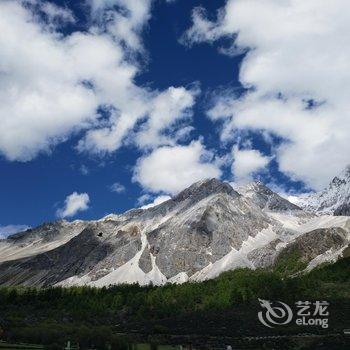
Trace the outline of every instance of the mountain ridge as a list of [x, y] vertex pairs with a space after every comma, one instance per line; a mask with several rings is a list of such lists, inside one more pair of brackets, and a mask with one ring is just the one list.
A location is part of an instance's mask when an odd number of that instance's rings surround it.
[[348, 246], [350, 238], [350, 219], [346, 216], [319, 215], [289, 202], [260, 182], [254, 183], [235, 189], [228, 183], [215, 179], [205, 179], [192, 185], [170, 199], [156, 206], [145, 209], [133, 209], [121, 214], [111, 214], [99, 220], [85, 221], [61, 221], [43, 225], [0, 241], [0, 285], [69, 286], [74, 285], [107, 286], [111, 284], [130, 283], [149, 284], [182, 283], [188, 281], [201, 281], [215, 277], [225, 271], [240, 267], [257, 268], [271, 268], [283, 256], [288, 254], [293, 242], [310, 242], [310, 232], [321, 229], [326, 238], [334, 233], [331, 229], [344, 230], [344, 238], [331, 245], [332, 240], [315, 239], [311, 256], [301, 243], [297, 245], [301, 261], [306, 263], [305, 268], [309, 269], [323, 262], [337, 260]]
[[301, 206], [304, 210], [315, 213], [342, 215], [350, 216], [350, 164], [338, 175], [334, 177], [327, 187], [323, 190], [318, 192], [302, 196], [298, 200], [297, 204]]

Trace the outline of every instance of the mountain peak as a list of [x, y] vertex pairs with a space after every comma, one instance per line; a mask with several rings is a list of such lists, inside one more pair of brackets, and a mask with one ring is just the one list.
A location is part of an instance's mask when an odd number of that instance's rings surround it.
[[331, 182], [329, 186], [329, 188], [342, 186], [343, 185], [347, 183], [350, 183], [350, 165], [348, 165], [339, 175], [334, 177]]
[[275, 211], [300, 210], [300, 208], [294, 204], [291, 203], [273, 191], [260, 181], [256, 181], [247, 184], [247, 185], [237, 188], [237, 191], [244, 196], [249, 198], [262, 209], [267, 209]]
[[334, 177], [327, 188], [319, 192], [314, 193], [307, 195], [301, 197], [299, 202], [302, 207], [306, 210], [312, 212], [318, 212], [324, 214], [345, 215], [349, 215], [350, 211], [350, 165], [348, 165], [339, 175]]
[[239, 187], [240, 192], [241, 191], [246, 193], [250, 191], [259, 191], [257, 192], [266, 191], [272, 193], [273, 191], [268, 188], [264, 183], [258, 180], [259, 181], [254, 181], [247, 184]]
[[209, 178], [211, 179], [206, 179], [198, 181], [182, 191], [172, 199], [176, 201], [181, 201], [191, 197], [192, 198], [203, 197], [203, 198], [216, 193], [225, 193], [235, 197], [240, 195], [226, 182], [221, 181], [215, 178]]

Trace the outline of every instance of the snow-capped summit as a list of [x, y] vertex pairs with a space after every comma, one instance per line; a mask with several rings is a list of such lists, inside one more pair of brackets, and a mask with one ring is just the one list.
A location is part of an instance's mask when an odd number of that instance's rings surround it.
[[342, 173], [335, 177], [333, 179], [330, 183], [327, 188], [319, 192], [307, 195], [301, 196], [298, 201], [297, 204], [302, 207], [307, 211], [320, 213], [322, 214], [345, 215], [350, 215], [350, 164]]

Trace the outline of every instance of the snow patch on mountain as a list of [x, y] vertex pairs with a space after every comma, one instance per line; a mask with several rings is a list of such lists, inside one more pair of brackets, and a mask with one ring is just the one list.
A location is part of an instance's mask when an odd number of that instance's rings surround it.
[[186, 282], [190, 279], [189, 278], [186, 272], [181, 272], [171, 278], [167, 281], [168, 283], [181, 284]]
[[336, 249], [332, 248], [328, 250], [324, 253], [319, 255], [310, 261], [305, 271], [310, 271], [316, 267], [324, 263], [333, 263], [337, 261], [342, 255], [344, 251], [348, 246], [347, 245], [340, 248], [341, 249]]
[[299, 227], [299, 232], [304, 233], [309, 232], [317, 229], [326, 228], [339, 227], [345, 229], [349, 234], [350, 228], [350, 217], [346, 216], [339, 216], [337, 217], [333, 216], [323, 215], [321, 216], [312, 218], [311, 220], [303, 224]]
[[151, 283], [155, 285], [162, 285], [166, 283], [167, 279], [161, 272], [156, 263], [156, 258], [151, 254], [152, 271], [145, 273], [139, 266], [139, 262], [143, 252], [149, 244], [145, 233], [141, 233], [142, 246], [140, 251], [136, 253], [136, 255], [126, 263], [115, 269], [114, 268], [104, 276], [98, 280], [92, 281], [91, 274], [88, 274], [81, 277], [74, 276], [65, 280], [58, 284], [62, 286], [85, 285], [96, 287], [102, 287], [111, 285], [127, 283], [128, 284], [138, 283], [140, 285], [147, 285]]

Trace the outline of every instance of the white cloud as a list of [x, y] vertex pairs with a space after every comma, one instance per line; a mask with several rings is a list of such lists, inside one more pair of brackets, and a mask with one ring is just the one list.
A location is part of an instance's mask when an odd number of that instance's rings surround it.
[[0, 226], [0, 239], [3, 239], [13, 234], [24, 231], [30, 228], [29, 226], [25, 225], [7, 225], [5, 226]]
[[89, 174], [90, 172], [89, 168], [85, 165], [83, 165], [85, 164], [81, 165], [80, 169], [79, 169], [81, 173], [81, 174], [85, 176]]
[[[153, 147], [166, 144], [170, 144], [176, 141], [176, 136], [172, 131], [172, 136], [166, 135], [163, 133], [168, 128], [176, 129], [176, 124], [184, 120], [188, 120], [192, 115], [192, 108], [195, 102], [195, 97], [199, 91], [197, 89], [187, 90], [182, 87], [176, 88], [172, 86], [153, 99], [150, 108], [148, 121], [143, 125], [140, 131], [136, 136], [139, 147]], [[184, 129], [182, 127], [179, 131], [181, 136]]]
[[161, 195], [157, 197], [153, 200], [153, 202], [146, 204], [142, 206], [141, 205], [141, 209], [146, 209], [151, 208], [164, 202], [170, 199], [171, 199], [171, 197], [167, 195]]
[[[223, 117], [224, 123], [223, 138], [229, 138], [234, 130], [253, 129], [260, 131], [265, 131], [283, 138], [285, 142], [275, 148], [280, 170], [294, 178], [303, 180], [315, 189], [325, 186], [333, 175], [341, 171], [350, 161], [349, 153], [350, 145], [350, 111], [348, 107], [348, 97], [350, 93], [350, 38], [348, 34], [350, 30], [350, 3], [346, 0], [305, 1], [301, 0], [278, 1], [272, 0], [228, 0], [225, 6], [220, 10], [216, 21], [209, 21], [202, 10], [198, 9], [193, 12], [194, 24], [183, 37], [190, 43], [205, 41], [212, 42], [221, 37], [231, 38], [233, 43], [230, 52], [248, 50], [240, 69], [239, 79], [243, 86], [250, 89], [246, 94], [239, 98], [235, 96], [218, 98], [217, 105], [209, 114], [215, 120]], [[314, 101], [313, 109], [309, 104], [310, 99]]]
[[162, 192], [174, 194], [189, 186], [195, 182], [205, 178], [217, 178], [221, 176], [221, 172], [218, 166], [213, 161], [213, 154], [205, 149], [201, 142], [197, 141], [193, 141], [192, 143], [186, 146], [175, 146], [171, 147], [167, 146], [158, 148], [150, 154], [139, 159], [134, 171], [134, 181], [138, 182], [146, 189], [153, 192]]
[[[181, 122], [190, 122], [191, 108], [194, 104], [195, 97], [198, 93], [198, 89], [186, 89], [182, 87], [171, 87], [160, 93], [153, 93], [143, 90], [135, 88], [133, 95], [124, 97], [118, 105], [123, 105], [123, 112], [113, 111], [110, 120], [110, 125], [88, 131], [85, 138], [80, 141], [78, 147], [79, 151], [88, 151], [92, 153], [109, 153], [115, 151], [123, 145], [123, 142], [134, 144], [142, 149], [145, 147], [152, 148], [160, 145], [173, 144], [182, 136], [181, 131], [187, 130]], [[133, 127], [142, 119], [143, 121], [138, 131], [132, 132]], [[168, 131], [168, 135], [164, 134]]]
[[119, 194], [125, 192], [126, 190], [125, 186], [117, 182], [113, 183], [110, 187], [110, 189], [111, 191]]
[[[182, 37], [180, 41], [184, 44], [191, 46], [194, 43], [200, 42], [207, 41], [211, 42], [217, 39], [223, 35], [222, 30], [219, 23], [211, 22], [212, 21], [207, 20], [206, 15], [206, 10], [200, 6], [193, 9], [192, 14], [192, 19], [193, 25], [185, 33]], [[221, 20], [222, 12], [220, 14], [218, 22]]]
[[92, 92], [80, 84], [79, 63], [69, 54], [75, 45], [64, 40], [52, 32], [43, 30], [43, 24], [36, 22], [28, 10], [24, 9], [18, 2], [2, 1], [0, 5], [0, 11], [2, 15], [0, 19], [0, 46], [1, 50], [0, 65], [0, 116], [1, 120], [0, 129], [0, 150], [9, 160], [31, 160], [39, 151], [49, 151], [51, 146], [63, 140], [75, 129], [81, 129], [94, 117], [96, 105], [96, 98]]
[[[105, 24], [107, 29], [116, 39], [121, 41], [127, 45], [130, 48], [134, 50], [142, 50], [142, 44], [139, 35], [142, 29], [151, 17], [150, 13], [152, 0], [90, 0], [94, 16], [100, 19], [101, 24]], [[105, 10], [108, 10], [108, 21], [106, 21], [106, 15]], [[116, 6], [122, 9], [121, 11], [116, 11]]]
[[51, 23], [59, 23], [57, 24], [64, 22], [73, 23], [75, 22], [75, 18], [72, 12], [67, 8], [63, 8], [58, 6], [53, 3], [49, 2], [38, 2], [36, 1], [40, 7], [41, 11], [43, 11], [46, 15]]
[[151, 195], [150, 193], [146, 193], [142, 195], [137, 199], [137, 205], [141, 206], [148, 202], [152, 201], [154, 199], [154, 195]]
[[[27, 8], [31, 10], [36, 18], [34, 19], [37, 21], [42, 21], [47, 23], [49, 30], [55, 30], [56, 27], [67, 23], [75, 23], [76, 21], [75, 17], [72, 11], [67, 7], [61, 7], [52, 2], [41, 0], [14, 0], [23, 4]], [[45, 16], [40, 16], [42, 14]]]
[[233, 147], [232, 153], [233, 157], [232, 172], [235, 177], [235, 182], [241, 182], [250, 181], [253, 174], [260, 170], [266, 168], [270, 160], [270, 158], [261, 154], [259, 151], [251, 149], [238, 149], [238, 147]]
[[[77, 31], [67, 35], [63, 35], [58, 24], [68, 20], [71, 13], [67, 10], [47, 2], [30, 1], [34, 6], [22, 6], [22, 1], [0, 1], [0, 30], [2, 34], [0, 38], [0, 153], [10, 160], [29, 161], [42, 152], [48, 153], [57, 144], [66, 140], [78, 131], [87, 131], [76, 148], [82, 152], [103, 153], [114, 152], [126, 142], [142, 147], [146, 144], [159, 145], [172, 141], [162, 135], [171, 125], [176, 133], [180, 119], [184, 121], [190, 115], [189, 110], [193, 104], [195, 90], [181, 87], [172, 87], [164, 91], [153, 91], [149, 88], [137, 86], [134, 79], [141, 69], [140, 62], [130, 53], [130, 49], [142, 52], [140, 37], [142, 29], [150, 17], [151, 1], [138, 0], [132, 2], [124, 0], [94, 1], [92, 25], [85, 33]], [[43, 21], [34, 10], [36, 3], [53, 20]], [[134, 135], [131, 130], [142, 121], [146, 121], [146, 126], [140, 135]], [[103, 108], [107, 115], [98, 115], [99, 106]], [[57, 21], [57, 17], [61, 17], [61, 22]], [[165, 108], [164, 103], [170, 108]]]
[[89, 207], [88, 205], [90, 201], [89, 195], [86, 193], [82, 193], [80, 194], [76, 192], [73, 192], [73, 193], [67, 196], [65, 200], [63, 208], [58, 209], [56, 213], [58, 217], [63, 218], [75, 216], [78, 212], [87, 210]]

